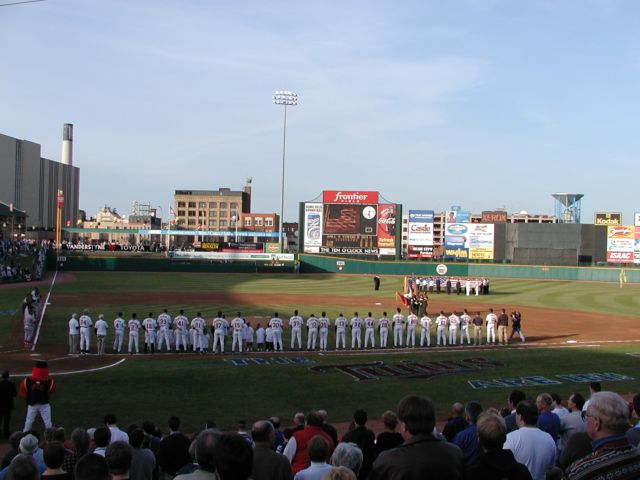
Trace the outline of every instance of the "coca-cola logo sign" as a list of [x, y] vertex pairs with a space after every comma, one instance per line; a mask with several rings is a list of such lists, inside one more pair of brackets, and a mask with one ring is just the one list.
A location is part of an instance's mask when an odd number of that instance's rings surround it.
[[366, 191], [323, 191], [323, 203], [359, 204], [378, 204], [378, 192]]

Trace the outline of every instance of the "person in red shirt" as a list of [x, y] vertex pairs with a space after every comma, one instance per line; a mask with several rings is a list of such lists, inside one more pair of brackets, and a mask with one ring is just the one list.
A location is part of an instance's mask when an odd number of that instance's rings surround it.
[[294, 475], [298, 472], [309, 467], [311, 463], [308, 452], [309, 443], [312, 437], [319, 435], [323, 437], [327, 442], [329, 446], [329, 457], [336, 446], [332, 439], [323, 429], [323, 418], [315, 410], [308, 413], [305, 419], [305, 427], [301, 430], [295, 432], [287, 444], [283, 453], [290, 461]]

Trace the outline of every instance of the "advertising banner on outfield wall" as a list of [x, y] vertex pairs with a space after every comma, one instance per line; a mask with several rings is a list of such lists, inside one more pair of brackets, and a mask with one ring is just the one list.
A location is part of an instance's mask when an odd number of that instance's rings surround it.
[[396, 228], [397, 222], [396, 204], [378, 204], [378, 224], [377, 228], [378, 244], [377, 243], [378, 248], [383, 249], [388, 252], [386, 249], [394, 249], [393, 255], [395, 255]]
[[634, 252], [634, 264], [640, 264], [640, 225], [635, 227]]
[[636, 227], [640, 227], [640, 213], [636, 212], [634, 215], [634, 224]]
[[595, 212], [594, 215], [594, 225], [607, 226], [617, 226], [622, 225], [622, 213], [616, 212], [617, 213], [607, 212]]
[[468, 237], [470, 224], [454, 223], [445, 223], [445, 257], [453, 257], [456, 259], [469, 259], [468, 242]]
[[636, 226], [621, 226], [607, 226], [607, 251], [606, 256], [607, 262], [613, 263], [630, 264], [634, 263], [635, 254]]
[[306, 203], [304, 209], [304, 252], [309, 253], [319, 253], [319, 248], [322, 244], [322, 227], [323, 205], [320, 203]]
[[408, 219], [408, 236], [407, 240], [408, 246], [408, 258], [432, 258], [433, 254], [434, 234], [433, 226], [434, 224], [434, 210], [409, 210]]
[[469, 250], [469, 259], [490, 260], [494, 258], [494, 224], [472, 224], [468, 225], [469, 229], [467, 237], [467, 246]]

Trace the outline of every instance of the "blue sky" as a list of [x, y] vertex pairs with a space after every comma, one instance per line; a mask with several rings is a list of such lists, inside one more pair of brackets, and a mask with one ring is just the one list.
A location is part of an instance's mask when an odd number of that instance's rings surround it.
[[555, 213], [552, 192], [583, 192], [582, 223], [592, 223], [594, 211], [622, 211], [627, 224], [640, 206], [635, 190], [640, 146], [640, 3], [632, 0], [528, 1], [501, 0], [407, 1], [395, 2], [374, 0], [283, 2], [188, 0], [50, 0], [38, 3], [0, 8], [0, 133], [41, 143], [43, 156], [59, 161], [63, 122], [74, 123], [74, 164], [81, 168], [81, 206], [91, 216], [106, 203], [127, 214], [134, 200], [163, 206], [165, 213], [175, 189], [240, 189], [246, 177], [253, 177], [253, 212], [279, 212], [283, 109], [270, 103], [274, 90], [291, 90], [300, 94], [300, 106], [288, 109], [285, 221], [297, 221], [297, 202], [314, 199], [322, 190], [375, 190], [407, 209], [447, 210], [453, 204], [475, 212], [504, 206], [509, 212]]

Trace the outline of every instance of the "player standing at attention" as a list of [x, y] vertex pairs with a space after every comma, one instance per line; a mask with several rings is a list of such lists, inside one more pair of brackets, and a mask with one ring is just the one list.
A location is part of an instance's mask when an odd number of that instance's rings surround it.
[[312, 312], [306, 323], [307, 333], [307, 350], [316, 350], [316, 342], [318, 334], [318, 320]]
[[256, 343], [256, 349], [260, 352], [265, 351], [265, 330], [261, 325], [259, 322], [255, 331]]
[[197, 312], [196, 317], [193, 318], [191, 322], [191, 327], [195, 333], [193, 345], [193, 352], [197, 351], [203, 354], [204, 346], [204, 341], [203, 337], [206, 324], [205, 320], [201, 316], [201, 312]]
[[69, 354], [77, 354], [78, 352], [79, 323], [77, 319], [77, 314], [73, 313], [68, 323], [69, 331]]
[[455, 311], [448, 317], [449, 323], [449, 345], [457, 345], [457, 334], [458, 328], [460, 324], [460, 318]]
[[296, 339], [298, 344], [299, 350], [302, 350], [302, 346], [301, 335], [302, 326], [304, 322], [302, 318], [298, 313], [298, 310], [295, 310], [293, 316], [289, 320], [289, 326], [291, 330], [291, 338], [290, 347], [293, 352]]
[[243, 340], [242, 335], [242, 330], [244, 325], [244, 321], [241, 316], [241, 312], [237, 312], [237, 316], [230, 322], [231, 328], [233, 329], [232, 338], [232, 352], [235, 352], [236, 348], [237, 344], [239, 353], [242, 353], [242, 344]]
[[79, 318], [80, 332], [80, 355], [88, 354], [90, 349], [90, 328], [93, 324], [93, 323], [88, 310], [84, 310], [83, 315]]
[[392, 320], [394, 332], [394, 347], [402, 347], [403, 337], [403, 331], [404, 317], [401, 312], [401, 308], [397, 308], [397, 313], [393, 315]]
[[278, 313], [276, 311], [273, 318], [269, 322], [269, 326], [271, 329], [271, 334], [273, 337], [273, 350], [283, 352], [282, 333], [282, 328], [283, 324], [282, 320], [278, 317]]
[[485, 319], [486, 323], [487, 344], [495, 344], [495, 326], [497, 321], [497, 317], [492, 308], [490, 308], [488, 313]]
[[169, 331], [172, 320], [166, 309], [164, 309], [162, 313], [158, 316], [157, 321], [158, 326], [157, 343], [157, 348], [160, 353], [162, 347], [163, 339], [166, 346], [167, 352], [171, 352], [171, 346], [169, 340]]
[[156, 335], [156, 329], [157, 325], [156, 321], [153, 317], [153, 313], [150, 311], [148, 317], [143, 320], [142, 325], [144, 329], [145, 333], [145, 340], [144, 351], [146, 354], [150, 350], [152, 354], [155, 353]]
[[465, 344], [464, 343], [464, 339], [465, 333], [467, 338], [467, 344], [469, 345], [471, 344], [469, 332], [469, 327], [471, 323], [471, 318], [466, 309], [464, 309], [464, 313], [460, 317], [460, 337], [461, 345]]
[[482, 345], [482, 330], [483, 320], [481, 316], [480, 317], [480, 312], [477, 312], [472, 321], [474, 329], [474, 345]]
[[354, 317], [350, 320], [351, 332], [351, 347], [352, 351], [355, 347], [356, 342], [358, 347], [356, 348], [361, 349], [361, 328], [363, 323], [362, 319], [358, 316], [358, 312], [354, 312]]
[[413, 348], [415, 347], [415, 335], [417, 327], [418, 321], [418, 316], [413, 312], [407, 316], [407, 329], [406, 346]]
[[342, 340], [343, 349], [346, 349], [346, 326], [347, 322], [345, 318], [341, 312], [335, 321], [336, 341], [336, 350], [340, 349], [339, 348], [340, 340]]
[[126, 324], [125, 320], [122, 318], [123, 313], [119, 312], [115, 320], [114, 318], [113, 324], [115, 335], [114, 343], [113, 348], [114, 353], [119, 353], [121, 352], [124, 335], [125, 328]]
[[423, 347], [426, 341], [427, 347], [430, 347], [430, 339], [431, 335], [430, 332], [432, 321], [430, 317], [429, 317], [425, 314], [420, 320], [421, 327], [421, 331], [420, 346]]
[[447, 345], [446, 336], [446, 328], [448, 324], [448, 318], [444, 315], [444, 311], [441, 311], [439, 316], [436, 318], [437, 346], [440, 346], [442, 340], [442, 345], [445, 346]]
[[218, 354], [218, 350], [224, 355], [224, 332], [226, 320], [222, 316], [222, 312], [218, 312], [217, 316], [213, 319], [212, 324], [213, 334], [213, 346], [212, 350], [214, 354]]
[[381, 348], [387, 348], [388, 332], [389, 327], [390, 323], [389, 319], [387, 317], [387, 312], [383, 312], [383, 316], [378, 320], [378, 326], [380, 338], [380, 344]]
[[375, 320], [372, 316], [372, 312], [368, 312], [368, 316], [364, 320], [365, 329], [365, 333], [364, 348], [368, 348], [369, 340], [371, 343], [371, 348], [375, 348], [375, 336], [374, 332], [375, 324]]
[[244, 336], [246, 351], [251, 352], [253, 351], [254, 334], [255, 332], [250, 322], [246, 322], [246, 327], [243, 334]]
[[330, 326], [330, 321], [328, 317], [326, 317], [326, 312], [323, 311], [320, 318], [318, 319], [320, 351], [326, 351], [327, 349], [328, 330]]
[[132, 346], [135, 345], [136, 354], [140, 353], [139, 352], [139, 331], [141, 327], [140, 321], [137, 318], [136, 313], [132, 313], [131, 319], [128, 322], [129, 336], [128, 353], [131, 354], [132, 352]]
[[184, 310], [180, 310], [179, 315], [175, 316], [174, 323], [176, 328], [175, 331], [175, 345], [176, 351], [180, 351], [181, 347], [183, 351], [187, 351], [187, 329], [189, 322], [187, 318], [184, 314]]
[[97, 351], [98, 355], [103, 355], [105, 352], [105, 346], [108, 327], [108, 323], [104, 319], [104, 315], [99, 313], [98, 319], [95, 324], [96, 337], [97, 341]]

